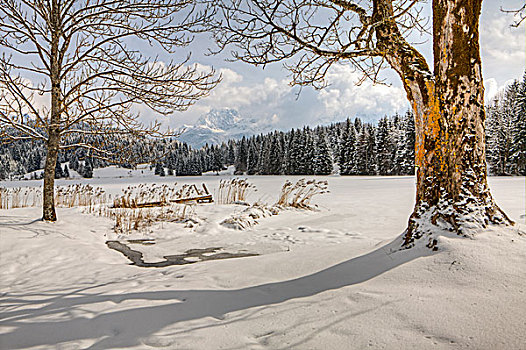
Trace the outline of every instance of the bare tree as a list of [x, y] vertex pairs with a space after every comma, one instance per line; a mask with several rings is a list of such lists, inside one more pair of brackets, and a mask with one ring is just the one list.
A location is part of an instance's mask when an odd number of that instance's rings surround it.
[[419, 238], [426, 236], [428, 248], [436, 248], [437, 242], [433, 234], [438, 228], [466, 235], [473, 229], [483, 228], [490, 224], [513, 224], [494, 202], [487, 184], [484, 133], [485, 117], [479, 41], [479, 19], [482, 0], [432, 0], [432, 39], [434, 58], [433, 70], [408, 38], [413, 30], [426, 31], [426, 25], [420, 0], [234, 0], [215, 2], [221, 16], [214, 24], [215, 35], [220, 51], [234, 46], [233, 54], [236, 59], [255, 65], [262, 65], [283, 60], [292, 74], [292, 84], [313, 85], [319, 88], [325, 85], [324, 77], [332, 65], [339, 63], [351, 64], [368, 78], [378, 83], [378, 72], [384, 67], [389, 67], [398, 73], [415, 114], [417, 183], [416, 203], [405, 234], [404, 247], [412, 247]]
[[198, 99], [206, 95], [218, 83], [213, 70], [203, 72], [195, 65], [188, 65], [189, 55], [181, 63], [165, 62], [141, 53], [137, 46], [138, 42], [152, 46], [154, 51], [162, 50], [172, 53], [191, 42], [193, 33], [199, 32], [212, 13], [206, 9], [197, 9], [194, 0], [0, 0], [0, 125], [3, 139], [38, 139], [47, 143], [47, 155], [44, 173], [44, 189], [43, 220], [56, 221], [54, 202], [54, 173], [59, 149], [82, 146], [103, 156], [106, 150], [88, 142], [67, 143], [71, 135], [103, 135], [109, 132], [136, 135], [165, 136], [158, 123], [144, 126], [132, 110], [133, 104], [142, 104], [161, 114], [167, 114], [186, 109]]

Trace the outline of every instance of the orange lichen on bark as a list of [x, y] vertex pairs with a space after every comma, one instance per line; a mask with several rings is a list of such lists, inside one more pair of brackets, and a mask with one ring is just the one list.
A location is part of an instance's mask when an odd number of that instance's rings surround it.
[[439, 121], [441, 116], [440, 111], [440, 107], [438, 99], [435, 93], [435, 85], [433, 81], [426, 81], [426, 85], [428, 97], [428, 107], [427, 112], [425, 118], [426, 121], [425, 126], [426, 136], [429, 136], [436, 140], [440, 133], [440, 128]]
[[415, 166], [418, 168], [422, 166], [423, 157], [424, 153], [424, 145], [422, 132], [423, 126], [423, 116], [419, 115], [419, 111], [417, 107], [416, 102], [413, 101], [413, 110], [415, 114], [415, 130], [416, 134], [415, 141]]
[[[439, 99], [436, 94], [434, 81], [430, 81], [426, 81], [427, 99], [427, 104], [424, 109], [420, 109], [424, 111], [422, 118], [421, 124], [422, 135], [417, 135], [417, 139], [415, 145], [415, 164], [419, 167], [427, 168], [425, 164], [426, 153], [425, 146], [425, 140], [429, 139], [433, 141], [435, 146], [433, 151], [435, 156], [439, 157], [441, 171], [445, 171], [447, 164], [447, 159], [444, 159], [442, 150], [448, 149], [447, 148], [448, 137], [447, 132], [442, 131], [440, 126], [441, 112]], [[415, 111], [417, 110], [415, 102], [413, 107]]]

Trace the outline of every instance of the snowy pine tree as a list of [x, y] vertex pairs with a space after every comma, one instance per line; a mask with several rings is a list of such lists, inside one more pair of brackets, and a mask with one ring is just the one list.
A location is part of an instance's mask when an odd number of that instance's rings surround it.
[[393, 140], [393, 131], [390, 127], [389, 121], [387, 117], [385, 117], [380, 119], [378, 123], [376, 136], [377, 150], [377, 167], [379, 175], [391, 175], [393, 166], [393, 155], [395, 147]]
[[247, 170], [248, 147], [246, 139], [244, 135], [243, 137], [239, 143], [239, 145], [237, 148], [237, 152], [235, 152], [235, 163], [234, 161], [236, 171], [234, 172], [238, 175], [243, 175]]
[[63, 171], [59, 161], [57, 161], [55, 167], [55, 179], [59, 179], [64, 177]]
[[516, 174], [522, 175], [526, 175], [526, 71], [521, 82], [516, 95], [516, 99], [513, 122], [513, 126], [512, 155], [511, 159], [515, 164]]
[[323, 129], [320, 129], [316, 134], [314, 155], [313, 166], [314, 174], [319, 175], [327, 175], [331, 174], [333, 168], [332, 159], [331, 153], [326, 140], [327, 136]]

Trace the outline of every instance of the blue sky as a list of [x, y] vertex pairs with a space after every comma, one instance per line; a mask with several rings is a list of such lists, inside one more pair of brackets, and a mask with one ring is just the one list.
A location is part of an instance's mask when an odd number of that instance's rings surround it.
[[[149, 111], [141, 109], [144, 120], [157, 119], [172, 127], [177, 127], [183, 124], [192, 124], [201, 115], [213, 108], [233, 108], [238, 110], [243, 117], [256, 118], [279, 129], [310, 125], [357, 116], [367, 120], [374, 120], [386, 114], [391, 115], [396, 112], [402, 113], [409, 107], [398, 77], [387, 69], [383, 74], [392, 86], [374, 85], [368, 81], [357, 87], [355, 83], [360, 77], [350, 66], [342, 65], [334, 67], [328, 74], [329, 87], [320, 91], [305, 87], [298, 97], [298, 88], [289, 87], [288, 73], [280, 63], [269, 65], [264, 69], [257, 68], [241, 62], [227, 62], [228, 52], [215, 56], [206, 56], [207, 48], [213, 45], [206, 36], [199, 36], [190, 48], [192, 52], [192, 61], [207, 67], [213, 67], [222, 73], [223, 81], [208, 97], [200, 101], [186, 112], [179, 112], [167, 117], [156, 117]], [[526, 39], [524, 22], [520, 28], [509, 28], [514, 19], [511, 15], [502, 13], [499, 8], [519, 8], [523, 2], [519, 0], [484, 0], [483, 5], [483, 13], [481, 17], [480, 38], [482, 50], [483, 73], [487, 96], [493, 96], [500, 89], [512, 80], [521, 77], [525, 69], [526, 55]], [[432, 62], [431, 49], [431, 41], [417, 47], [425, 56], [428, 62]]]

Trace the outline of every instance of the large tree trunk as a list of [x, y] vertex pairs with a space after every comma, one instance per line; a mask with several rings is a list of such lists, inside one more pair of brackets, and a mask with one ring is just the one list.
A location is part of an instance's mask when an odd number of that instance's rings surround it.
[[[486, 178], [485, 140], [484, 125], [485, 117], [478, 28], [482, 0], [433, 0], [433, 28], [434, 74], [430, 72], [424, 58], [402, 38], [394, 21], [386, 21], [377, 30], [377, 36], [389, 54], [386, 58], [402, 79], [409, 100], [414, 108], [416, 136], [415, 163], [417, 170], [416, 204], [409, 221], [404, 241], [404, 247], [412, 247], [418, 238], [427, 237], [426, 246], [436, 249], [437, 239], [431, 234], [439, 229], [454, 232], [460, 235], [467, 235], [469, 230], [483, 228], [490, 224], [511, 224], [512, 222], [495, 203], [491, 195]], [[390, 1], [378, 0], [377, 14], [386, 19], [393, 13]]]
[[[430, 98], [426, 113], [418, 119], [416, 150], [417, 182], [417, 198], [415, 209], [410, 219], [404, 243], [410, 246], [429, 229], [424, 223], [430, 221], [432, 225], [463, 235], [468, 234], [468, 230], [484, 228], [489, 224], [511, 224], [511, 220], [501, 211], [492, 198], [486, 179], [484, 90], [482, 78], [478, 28], [482, 0], [433, 0], [433, 41], [435, 85], [430, 84], [427, 93], [435, 98]], [[433, 248], [436, 244], [436, 240], [430, 239], [428, 246]]]

